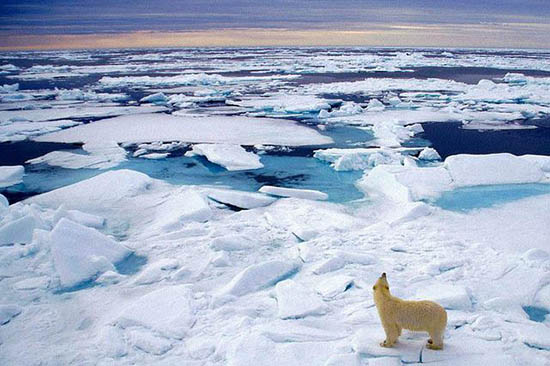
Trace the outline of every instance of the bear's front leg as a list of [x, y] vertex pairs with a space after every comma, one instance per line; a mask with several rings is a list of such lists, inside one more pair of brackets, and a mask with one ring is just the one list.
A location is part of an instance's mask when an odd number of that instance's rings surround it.
[[399, 336], [399, 332], [398, 328], [400, 328], [395, 324], [383, 322], [383, 327], [386, 334], [386, 339], [382, 342], [379, 344], [383, 347], [387, 347], [388, 348], [393, 347]]

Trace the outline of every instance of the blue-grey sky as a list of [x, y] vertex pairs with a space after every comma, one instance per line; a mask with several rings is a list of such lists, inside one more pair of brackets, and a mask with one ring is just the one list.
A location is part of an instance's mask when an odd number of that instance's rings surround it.
[[[341, 31], [357, 30], [372, 31], [383, 31], [392, 26], [408, 26], [413, 33], [413, 26], [444, 27], [450, 38], [448, 43], [452, 43], [452, 32], [468, 31], [468, 26], [483, 26], [496, 32], [504, 28], [511, 30], [515, 26], [527, 41], [533, 33], [544, 47], [544, 37], [536, 32], [546, 31], [550, 25], [550, 0], [466, 0], [454, 1], [438, 0], [262, 0], [157, 0], [153, 1], [133, 0], [45, 0], [41, 1], [23, 0], [0, 0], [0, 46], [14, 43], [19, 39], [50, 35], [87, 35], [141, 32], [168, 32], [213, 31], [223, 29], [284, 29], [288, 31], [318, 30]], [[501, 37], [513, 35], [513, 30]], [[12, 37], [11, 43], [7, 38]]]

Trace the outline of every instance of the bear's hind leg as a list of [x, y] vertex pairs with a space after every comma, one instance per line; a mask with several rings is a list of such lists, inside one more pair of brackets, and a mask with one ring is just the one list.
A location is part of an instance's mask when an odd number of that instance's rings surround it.
[[441, 350], [443, 347], [443, 332], [444, 330], [441, 331], [429, 332], [430, 336], [430, 338], [427, 342], [427, 343], [426, 347], [433, 350]]

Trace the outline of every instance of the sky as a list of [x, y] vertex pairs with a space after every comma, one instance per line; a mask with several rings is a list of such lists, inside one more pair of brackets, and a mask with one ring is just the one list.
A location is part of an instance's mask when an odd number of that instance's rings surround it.
[[176, 46], [226, 46], [297, 45], [418, 46], [541, 48], [550, 48], [550, 0], [406, 0], [232, 0], [157, 0], [153, 1], [133, 0], [41, 0], [0, 0], [0, 49], [105, 47]]

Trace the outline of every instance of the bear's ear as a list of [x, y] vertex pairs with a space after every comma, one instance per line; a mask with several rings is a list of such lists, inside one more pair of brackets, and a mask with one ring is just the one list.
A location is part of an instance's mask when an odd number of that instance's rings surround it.
[[376, 285], [374, 285], [373, 288], [373, 290], [376, 290]]

